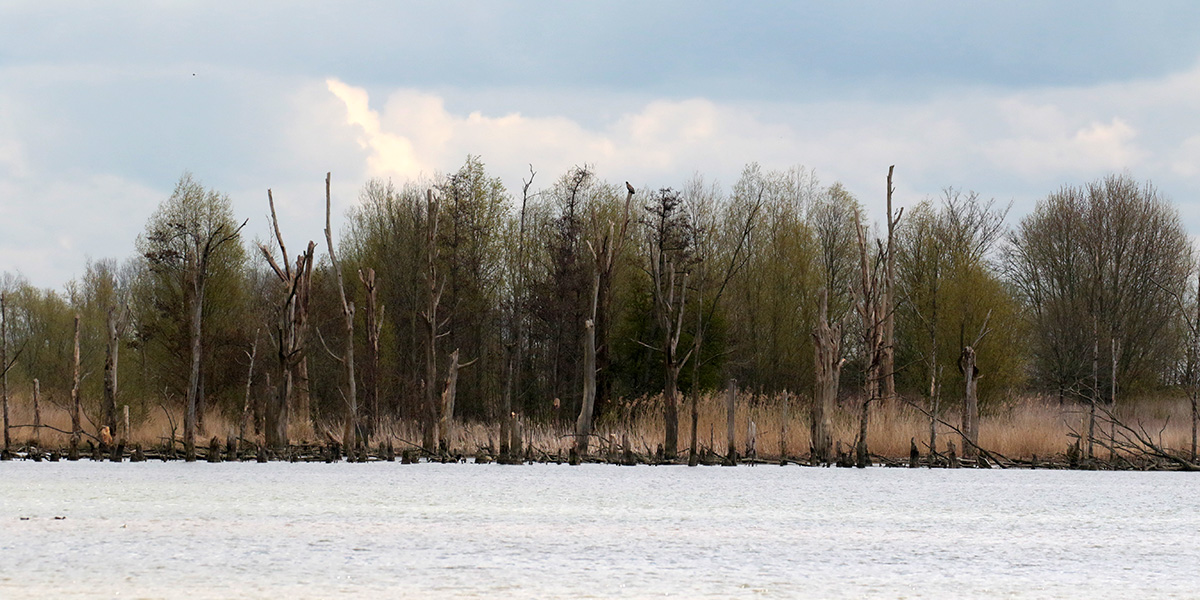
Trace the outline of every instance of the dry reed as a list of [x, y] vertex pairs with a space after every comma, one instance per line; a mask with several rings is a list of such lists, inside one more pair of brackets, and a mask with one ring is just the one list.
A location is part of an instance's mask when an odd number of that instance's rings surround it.
[[[1013, 459], [1063, 455], [1074, 434], [1086, 434], [1087, 406], [1027, 395], [982, 417], [979, 442], [982, 447]], [[808, 397], [791, 395], [785, 424], [782, 397], [739, 394], [736, 412], [736, 443], [740, 454], [748, 450], [749, 423], [755, 423], [754, 446], [760, 458], [774, 460], [780, 457], [782, 436], [786, 438], [786, 454], [794, 459], [809, 454]], [[868, 440], [872, 454], [896, 458], [906, 457], [914, 439], [923, 454], [928, 452], [930, 418], [906, 402], [894, 400], [879, 403], [871, 412]], [[594, 449], [599, 451], [628, 433], [634, 452], [652, 454], [663, 441], [664, 424], [660, 397], [634, 399], [616, 407], [597, 421]], [[1191, 445], [1190, 409], [1185, 399], [1155, 398], [1118, 406], [1115, 412], [1124, 422], [1150, 431], [1163, 446], [1183, 451]], [[156, 408], [125, 432], [120, 425], [114, 437], [149, 449], [182, 438], [182, 411]], [[698, 446], [724, 455], [726, 444], [726, 421], [724, 393], [712, 393], [699, 399]], [[573, 442], [573, 423], [562, 419], [548, 423], [523, 423], [524, 442], [539, 452], [565, 454]], [[499, 447], [499, 425], [477, 422], [456, 422], [452, 435], [454, 450], [468, 454]], [[43, 403], [39, 445], [44, 448], [65, 448], [69, 439], [70, 413], [60, 405]], [[832, 414], [833, 439], [849, 449], [858, 433], [858, 404], [853, 398], [837, 404]], [[14, 442], [23, 445], [34, 440], [32, 405], [25, 396], [14, 396], [10, 409]], [[415, 447], [421, 437], [419, 423], [405, 420], [383, 424], [378, 437], [397, 442], [397, 449]], [[323, 443], [340, 435], [340, 427], [315, 429], [297, 418], [288, 430], [293, 443]], [[217, 411], [207, 412], [204, 431], [197, 434], [199, 445], [214, 436], [224, 440], [236, 436], [236, 424]], [[690, 441], [690, 398], [680, 405], [680, 453], [685, 454]], [[943, 424], [936, 425], [938, 452], [945, 452], [948, 440], [963, 448], [957, 433]], [[1107, 457], [1103, 446], [1111, 432], [1100, 425], [1096, 432], [1098, 456]], [[940, 415], [944, 421], [956, 425], [961, 419], [953, 408]], [[95, 438], [99, 427], [85, 418], [85, 438]], [[249, 423], [246, 436], [253, 442], [263, 441], [251, 435]]]

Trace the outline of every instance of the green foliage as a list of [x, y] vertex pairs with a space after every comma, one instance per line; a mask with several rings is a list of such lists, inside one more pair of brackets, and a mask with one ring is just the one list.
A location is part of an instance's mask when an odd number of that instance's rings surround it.
[[898, 305], [896, 323], [898, 386], [907, 393], [929, 397], [931, 377], [937, 372], [942, 400], [952, 402], [963, 397], [966, 388], [957, 363], [962, 349], [979, 339], [976, 349], [980, 372], [979, 399], [984, 410], [1023, 384], [1025, 360], [1025, 330], [1018, 303], [987, 260], [1003, 231], [1004, 210], [972, 193], [963, 194], [950, 188], [937, 203], [927, 199], [906, 211], [898, 231], [896, 268]]

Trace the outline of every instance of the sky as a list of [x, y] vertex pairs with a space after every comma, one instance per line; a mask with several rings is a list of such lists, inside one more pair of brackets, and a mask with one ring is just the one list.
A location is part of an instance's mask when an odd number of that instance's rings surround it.
[[1152, 183], [1178, 206], [1188, 232], [1200, 237], [1200, 3], [1079, 1], [781, 2], [456, 2], [56, 2], [0, 0], [0, 272], [19, 273], [38, 286], [58, 289], [83, 272], [87, 260], [130, 257], [147, 220], [185, 172], [229, 197], [250, 238], [268, 239], [267, 189], [273, 190], [286, 242], [323, 238], [324, 175], [332, 172], [335, 230], [369, 178], [405, 182], [455, 170], [473, 153], [516, 194], [533, 166], [536, 190], [576, 165], [589, 164], [601, 178], [645, 188], [679, 187], [696, 172], [729, 188], [750, 161], [769, 169], [810, 168], [824, 185], [840, 182], [874, 212], [882, 209], [887, 168], [895, 164], [896, 204], [909, 205], [954, 186], [1012, 205], [1011, 225], [1051, 192], [1118, 172]]

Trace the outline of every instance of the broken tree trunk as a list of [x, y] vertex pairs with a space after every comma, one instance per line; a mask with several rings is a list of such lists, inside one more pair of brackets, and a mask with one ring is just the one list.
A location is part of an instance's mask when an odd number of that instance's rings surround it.
[[735, 441], [735, 436], [736, 432], [735, 427], [736, 394], [737, 379], [730, 379], [727, 384], [726, 401], [727, 427], [727, 449], [726, 464], [731, 466], [737, 464], [737, 451]]
[[326, 220], [325, 235], [332, 269], [335, 274], [344, 321], [346, 344], [344, 352], [340, 359], [346, 371], [347, 383], [347, 392], [345, 400], [347, 405], [347, 414], [344, 430], [343, 443], [349, 456], [355, 456], [355, 451], [364, 443], [369, 443], [369, 440], [362, 440], [358, 426], [358, 408], [356, 384], [354, 352], [354, 322], [355, 306], [353, 302], [348, 301], [345, 292], [344, 280], [332, 240], [331, 225], [331, 173], [327, 173], [325, 182], [326, 202]]
[[978, 441], [978, 405], [977, 386], [980, 375], [976, 363], [976, 350], [970, 346], [965, 346], [960, 357], [960, 368], [963, 372], [965, 383], [965, 391], [962, 420], [963, 444], [963, 458], [971, 458], [976, 456], [976, 448]]
[[593, 319], [586, 319], [585, 324], [584, 347], [584, 363], [583, 367], [584, 387], [580, 413], [576, 421], [575, 434], [575, 450], [578, 456], [583, 457], [587, 455], [590, 436], [592, 432], [593, 422], [593, 416], [596, 394], [596, 366], [595, 325]]
[[445, 387], [442, 394], [441, 416], [439, 424], [439, 451], [443, 453], [449, 453], [451, 447], [453, 418], [455, 407], [457, 382], [459, 369], [462, 365], [458, 362], [459, 350], [455, 349], [450, 355]]
[[7, 385], [7, 375], [9, 364], [7, 353], [7, 311], [6, 294], [0, 291], [0, 371], [0, 406], [2, 406], [2, 417], [4, 422], [3, 439], [3, 452], [5, 456], [9, 456], [11, 452], [11, 442], [10, 431], [11, 425], [9, 409], [9, 401]]
[[895, 228], [899, 221], [899, 214], [894, 220], [892, 211], [893, 183], [894, 166], [889, 166], [886, 185], [887, 235], [882, 308], [885, 312], [883, 318], [883, 334], [880, 369], [883, 377], [883, 398], [893, 398], [895, 394], [894, 372], [895, 368], [894, 335], [894, 255], [893, 248]]
[[71, 394], [71, 407], [72, 433], [70, 439], [70, 449], [72, 456], [77, 456], [82, 435], [81, 414], [80, 383], [81, 378], [80, 369], [80, 316], [78, 312], [74, 317], [73, 375]]
[[828, 320], [827, 290], [823, 288], [819, 293], [819, 307], [818, 322], [813, 334], [815, 348], [814, 357], [816, 375], [813, 401], [811, 409], [811, 426], [810, 430], [812, 462], [816, 464], [828, 464], [832, 459], [831, 415], [839, 384], [841, 366], [844, 362], [840, 357], [841, 322], [830, 324]]
[[439, 335], [438, 309], [441, 293], [436, 266], [437, 252], [438, 205], [432, 190], [427, 190], [426, 233], [427, 272], [426, 276], [427, 306], [423, 314], [426, 325], [427, 336], [426, 359], [426, 375], [424, 384], [425, 410], [422, 444], [427, 452], [434, 452], [438, 437], [437, 432], [439, 413], [436, 390], [437, 385], [436, 342]]
[[274, 236], [280, 251], [280, 262], [275, 261], [270, 247], [259, 243], [259, 249], [278, 278], [285, 286], [285, 296], [280, 306], [275, 336], [280, 373], [280, 383], [275, 394], [270, 395], [263, 412], [266, 443], [270, 448], [281, 449], [288, 444], [288, 426], [291, 414], [297, 415], [306, 422], [310, 422], [311, 416], [308, 398], [307, 359], [306, 347], [307, 341], [308, 302], [311, 285], [311, 269], [316, 245], [310, 240], [304, 252], [296, 257], [294, 269], [283, 240], [274, 205], [272, 190], [267, 190]]
[[365, 320], [367, 341], [366, 348], [366, 359], [362, 376], [364, 392], [364, 413], [361, 425], [366, 431], [368, 436], [373, 435], [378, 430], [382, 416], [379, 401], [378, 379], [379, 375], [379, 344], [382, 325], [381, 310], [377, 301], [376, 273], [374, 269], [369, 268], [359, 270], [358, 274], [366, 292], [365, 297]]
[[[40, 407], [40, 381], [37, 379], [33, 379], [33, 399], [34, 423], [33, 444], [38, 447], [41, 447], [40, 438], [40, 430], [42, 427], [42, 423]], [[7, 423], [7, 414], [6, 421]]]
[[253, 378], [254, 366], [257, 352], [260, 330], [256, 330], [256, 333], [249, 356], [249, 363], [245, 388], [243, 407], [241, 413], [238, 423], [238, 429], [237, 438], [234, 443], [235, 454], [240, 454], [241, 444], [245, 436], [246, 424], [251, 405], [251, 390]]
[[107, 313], [107, 335], [106, 354], [104, 368], [104, 391], [102, 411], [102, 422], [113, 432], [117, 431], [116, 399], [117, 391], [117, 374], [119, 341], [115, 311], [115, 307], [110, 307]]

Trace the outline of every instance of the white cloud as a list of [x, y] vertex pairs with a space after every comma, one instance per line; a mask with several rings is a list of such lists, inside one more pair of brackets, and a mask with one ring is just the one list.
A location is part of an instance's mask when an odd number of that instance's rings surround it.
[[[595, 107], [595, 98], [564, 101], [536, 116], [513, 111], [493, 117], [471, 106], [470, 96], [460, 93], [452, 102], [433, 92], [408, 89], [392, 90], [383, 102], [356, 87], [331, 78], [327, 87], [342, 101], [344, 122], [354, 128], [366, 152], [366, 168], [371, 175], [407, 178], [456, 168], [468, 153], [477, 154], [514, 189], [529, 164], [553, 177], [577, 164], [590, 163], [606, 178], [661, 185], [678, 185], [696, 170], [729, 185], [747, 161], [757, 161], [769, 169], [800, 164], [815, 168], [824, 181], [841, 180], [871, 206], [881, 194], [887, 165], [897, 164], [898, 191], [909, 202], [949, 186], [972, 188], [987, 196], [1017, 200], [1016, 216], [1059, 185], [1082, 182], [1110, 172], [1128, 170], [1137, 177], [1153, 179], [1176, 199], [1200, 195], [1200, 119], [1193, 107], [1200, 89], [1200, 67], [1159, 79], [1092, 86], [1009, 92], [978, 88], [947, 89], [925, 100], [890, 103], [865, 101], [774, 104], [719, 102], [701, 98], [674, 100], [646, 98], [635, 107], [597, 123], [593, 115], [572, 113], [582, 107]], [[448, 104], [468, 107], [462, 113], [448, 109]]]

